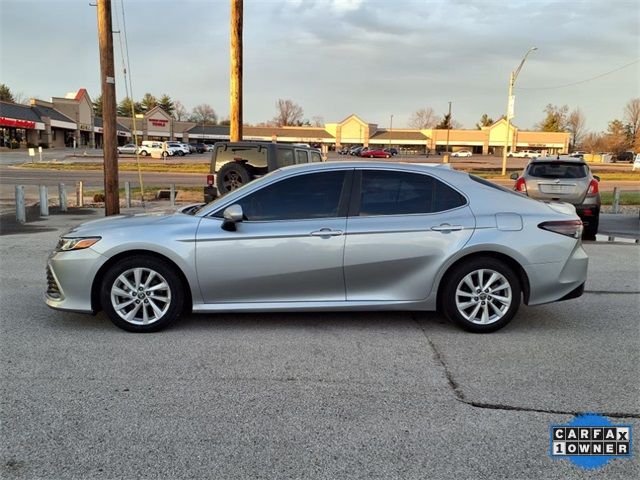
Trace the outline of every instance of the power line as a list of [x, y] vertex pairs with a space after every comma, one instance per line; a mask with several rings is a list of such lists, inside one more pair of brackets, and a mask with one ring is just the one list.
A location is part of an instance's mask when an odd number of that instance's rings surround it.
[[640, 58], [635, 60], [615, 69], [606, 72], [587, 79], [582, 80], [575, 82], [555, 86], [541, 87], [516, 87], [517, 89], [522, 90], [546, 90], [564, 88], [592, 81], [603, 77], [613, 73], [617, 72], [630, 66], [640, 62]]

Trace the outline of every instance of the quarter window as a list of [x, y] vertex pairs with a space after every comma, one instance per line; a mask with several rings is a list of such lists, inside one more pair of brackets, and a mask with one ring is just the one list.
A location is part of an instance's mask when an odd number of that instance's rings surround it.
[[427, 175], [404, 172], [381, 171], [371, 170], [362, 172], [362, 177], [359, 214], [361, 216], [414, 214], [439, 212], [458, 207], [465, 204], [465, 200], [463, 196], [445, 184]]
[[321, 162], [322, 160], [322, 159], [321, 155], [317, 152], [311, 152], [311, 162]]
[[244, 215], [248, 221], [264, 221], [327, 218], [337, 217], [341, 194], [345, 176], [345, 171], [334, 171], [301, 175], [283, 180], [265, 187], [245, 197], [236, 203], [242, 206]]

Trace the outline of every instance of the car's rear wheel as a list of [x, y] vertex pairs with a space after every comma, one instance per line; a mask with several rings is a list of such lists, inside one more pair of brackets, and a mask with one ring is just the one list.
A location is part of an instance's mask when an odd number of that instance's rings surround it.
[[588, 225], [584, 228], [582, 238], [585, 240], [596, 240], [596, 235], [598, 231], [599, 225], [599, 214], [590, 220]]
[[248, 168], [244, 164], [232, 162], [230, 162], [221, 167], [216, 177], [218, 190], [222, 193], [226, 193], [241, 187], [251, 181], [251, 175]]
[[444, 312], [448, 318], [466, 330], [476, 333], [487, 333], [495, 331], [505, 326], [515, 315], [519, 307], [521, 298], [521, 287], [517, 276], [510, 267], [500, 260], [490, 257], [479, 257], [458, 265], [446, 276], [442, 299], [442, 305]]
[[128, 331], [145, 333], [158, 331], [168, 326], [178, 319], [183, 309], [184, 295], [184, 286], [180, 278], [167, 263], [154, 257], [144, 256], [133, 256], [119, 261], [110, 268], [103, 279], [100, 295], [102, 308], [116, 326]]
[[148, 152], [146, 150], [142, 150], [141, 152], [140, 150], [140, 155], [143, 156], [148, 156]]

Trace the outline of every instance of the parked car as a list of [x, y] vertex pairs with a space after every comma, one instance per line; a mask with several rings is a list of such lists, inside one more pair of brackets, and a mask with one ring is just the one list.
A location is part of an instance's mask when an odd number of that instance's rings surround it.
[[284, 166], [305, 163], [323, 162], [319, 150], [289, 144], [265, 142], [220, 142], [215, 145], [211, 160], [210, 173], [207, 177], [207, 185], [204, 190], [205, 201], [212, 201], [218, 194], [223, 195], [240, 187], [259, 177]]
[[458, 150], [460, 151], [456, 151], [451, 154], [452, 157], [470, 157], [472, 156], [472, 152], [468, 150]]
[[358, 147], [354, 147], [350, 148], [349, 153], [349, 155], [354, 156], [359, 156], [364, 147], [360, 146], [356, 146]]
[[583, 159], [586, 152], [582, 151], [577, 151], [575, 152], [574, 152], [569, 155], [570, 157]]
[[541, 153], [537, 151], [529, 150], [520, 150], [522, 151], [510, 152], [508, 154], [509, 157], [520, 158], [536, 158], [541, 156]]
[[103, 310], [115, 325], [131, 332], [151, 332], [170, 326], [186, 310], [197, 313], [286, 311], [433, 310], [440, 308], [449, 319], [471, 332], [494, 332], [513, 319], [521, 303], [536, 305], [578, 297], [583, 293], [588, 261], [580, 240], [583, 226], [574, 209], [567, 204], [539, 202], [463, 172], [420, 165], [354, 161], [303, 164], [279, 169], [199, 209], [187, 208], [189, 214], [118, 216], [85, 223], [63, 235], [48, 260], [45, 302], [52, 308], [87, 313]]
[[205, 144], [206, 146], [206, 151], [208, 152], [212, 152], [214, 150], [214, 146], [216, 146], [213, 144]]
[[574, 206], [578, 215], [584, 223], [584, 239], [594, 239], [598, 230], [601, 201], [599, 190], [599, 177], [592, 175], [589, 166], [581, 159], [568, 157], [548, 157], [532, 159], [525, 168], [521, 176], [513, 174], [511, 178], [516, 180], [515, 190], [525, 194], [530, 197], [539, 200], [568, 202]]
[[131, 143], [121, 146], [117, 146], [117, 150], [119, 154], [135, 154], [138, 149], [137, 145]]
[[193, 152], [200, 154], [205, 152], [208, 151], [207, 147], [208, 146], [203, 143], [190, 143], [189, 145], [192, 150], [193, 148]]
[[345, 147], [342, 147], [337, 153], [340, 155], [348, 155], [349, 153], [349, 148]]
[[389, 158], [391, 157], [391, 153], [383, 149], [365, 149], [361, 150], [360, 156], [366, 158]]
[[164, 157], [178, 155], [179, 149], [176, 147], [169, 145], [165, 142], [153, 141], [143, 141], [139, 149], [139, 154], [142, 156], [148, 156], [154, 153], [158, 154]]
[[191, 151], [188, 145], [180, 142], [174, 141], [170, 141], [166, 142], [167, 145], [176, 149], [175, 153], [179, 156], [183, 156], [191, 153]]
[[615, 154], [612, 158], [612, 162], [626, 162], [633, 163], [634, 161], [635, 153], [632, 151], [627, 151], [623, 152], [620, 152]]
[[388, 148], [385, 148], [384, 151], [388, 152], [392, 155], [390, 156], [396, 156], [398, 154], [398, 150], [396, 148], [392, 147]]

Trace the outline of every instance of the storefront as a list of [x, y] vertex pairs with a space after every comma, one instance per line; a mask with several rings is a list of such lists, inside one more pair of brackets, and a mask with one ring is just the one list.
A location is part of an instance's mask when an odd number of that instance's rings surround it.
[[4, 102], [0, 102], [0, 147], [9, 148], [26, 148], [28, 145], [35, 146], [40, 146], [41, 133], [45, 130], [45, 126], [38, 115], [28, 106]]

